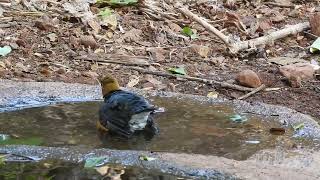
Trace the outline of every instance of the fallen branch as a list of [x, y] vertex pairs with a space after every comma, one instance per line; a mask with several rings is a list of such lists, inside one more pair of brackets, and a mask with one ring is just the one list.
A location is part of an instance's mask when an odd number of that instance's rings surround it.
[[126, 56], [120, 55], [122, 56], [108, 57], [95, 57], [81, 56], [73, 58], [76, 60], [80, 60], [94, 62], [101, 63], [106, 64], [104, 63], [116, 64], [120, 64], [130, 66], [148, 66], [150, 65], [148, 61], [147, 63], [147, 57], [143, 57], [139, 56], [138, 57], [134, 56]]
[[238, 98], [238, 100], [242, 100], [247, 98], [256, 93], [262, 90], [266, 87], [263, 83], [262, 85], [250, 92]]
[[310, 28], [310, 26], [309, 22], [303, 22], [305, 23], [301, 23], [294, 25], [292, 25], [284, 29], [278, 30], [280, 31], [273, 32], [269, 34], [259, 38], [253, 39], [246, 41], [242, 41], [232, 44], [232, 45], [229, 49], [231, 53], [236, 53], [242, 50], [253, 48], [254, 48], [257, 46], [266, 44], [274, 42], [275, 40], [283, 38], [293, 34], [297, 34], [298, 33], [306, 30]]
[[292, 8], [292, 9], [296, 7], [293, 5], [288, 4], [284, 4], [272, 2], [265, 2], [264, 4], [266, 5], [279, 7], [284, 8]]
[[290, 26], [286, 28], [255, 39], [247, 40], [249, 41], [232, 42], [230, 38], [217, 29], [207, 22], [202, 18], [191, 12], [188, 8], [184, 6], [177, 2], [174, 6], [183, 14], [188, 17], [192, 19], [200, 24], [209, 31], [216, 35], [219, 38], [228, 46], [230, 52], [234, 54], [239, 52], [240, 51], [252, 48], [254, 48], [257, 46], [266, 44], [274, 42], [275, 40], [283, 38], [293, 34], [297, 34], [298, 33], [306, 30], [310, 28], [310, 26], [309, 22], [306, 22]]
[[196, 77], [186, 76], [181, 76], [167, 73], [159, 71], [151, 71], [135, 67], [129, 67], [129, 69], [137, 71], [141, 73], [148, 74], [149, 74], [166, 77], [171, 78], [175, 78], [178, 80], [183, 80], [183, 81], [187, 80], [200, 82], [205, 83], [210, 85], [214, 85], [215, 84], [220, 86], [226, 88], [234, 89], [240, 91], [251, 91], [255, 90], [253, 88], [249, 88], [237, 85], [224, 82], [216, 81], [217, 80], [205, 79]]

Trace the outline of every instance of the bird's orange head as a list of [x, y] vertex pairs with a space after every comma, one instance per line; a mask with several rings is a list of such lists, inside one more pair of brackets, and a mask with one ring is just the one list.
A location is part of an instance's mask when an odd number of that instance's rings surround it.
[[118, 82], [113, 76], [108, 74], [108, 75], [105, 76], [99, 80], [101, 84], [102, 89], [102, 93], [104, 97], [105, 96], [114, 91], [119, 90], [120, 90], [120, 87]]

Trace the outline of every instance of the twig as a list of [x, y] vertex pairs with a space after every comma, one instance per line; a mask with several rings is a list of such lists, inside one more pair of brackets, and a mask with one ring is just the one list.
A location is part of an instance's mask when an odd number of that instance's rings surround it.
[[262, 90], [266, 87], [263, 83], [262, 85], [250, 92], [238, 98], [238, 100], [242, 100], [247, 98], [252, 95]]
[[266, 2], [263, 4], [267, 5], [280, 7], [285, 8], [293, 8], [296, 6], [292, 5], [284, 4], [272, 2]]
[[174, 6], [178, 8], [181, 13], [190, 18], [194, 20], [200, 24], [208, 30], [214, 34], [219, 38], [228, 46], [231, 46], [229, 37], [225, 35], [217, 29], [203, 19], [191, 12], [188, 8], [184, 6], [179, 3], [176, 3]]
[[147, 66], [151, 65], [145, 60], [145, 57], [140, 57], [130, 56], [108, 57], [103, 58], [93, 57], [92, 58], [85, 56], [74, 57], [75, 60], [81, 60], [94, 62], [103, 63], [103, 64], [107, 63], [116, 64], [120, 64], [130, 66]]
[[42, 16], [45, 14], [41, 12], [24, 11], [6, 11], [5, 14], [15, 15], [22, 16]]
[[233, 84], [231, 84], [224, 82], [220, 82], [215, 80], [199, 78], [197, 77], [185, 76], [181, 76], [167, 73], [159, 71], [151, 71], [135, 67], [129, 67], [129, 69], [137, 71], [141, 73], [148, 74], [149, 74], [166, 77], [171, 78], [175, 78], [178, 80], [183, 80], [183, 81], [187, 80], [200, 82], [205, 83], [210, 85], [214, 85], [215, 84], [220, 86], [226, 88], [234, 89], [240, 91], [251, 91], [255, 90], [253, 88], [249, 88]]

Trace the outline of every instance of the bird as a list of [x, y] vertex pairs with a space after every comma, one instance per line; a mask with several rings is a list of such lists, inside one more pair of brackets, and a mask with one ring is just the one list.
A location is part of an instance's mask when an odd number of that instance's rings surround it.
[[108, 132], [114, 133], [124, 137], [129, 138], [133, 136], [137, 132], [145, 131], [154, 135], [159, 133], [159, 129], [156, 125], [152, 116], [157, 109], [154, 105], [150, 104], [144, 97], [137, 94], [129, 91], [121, 90], [118, 82], [116, 78], [109, 74], [107, 74], [99, 80], [101, 85], [102, 93], [104, 100], [99, 110], [99, 121], [97, 121], [97, 128], [103, 131]]

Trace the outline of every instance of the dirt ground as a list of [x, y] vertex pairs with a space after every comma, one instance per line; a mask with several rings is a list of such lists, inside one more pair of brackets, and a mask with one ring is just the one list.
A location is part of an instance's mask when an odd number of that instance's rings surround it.
[[[46, 10], [30, 13], [30, 7], [15, 2], [9, 6], [3, 6], [3, 16], [0, 12], [0, 47], [10, 45], [13, 51], [4, 57], [0, 57], [0, 78], [23, 81], [60, 81], [74, 83], [96, 84], [98, 76], [111, 73], [118, 78], [121, 86], [133, 86], [139, 88], [154, 89], [192, 94], [206, 95], [210, 92], [217, 91], [221, 97], [231, 99], [236, 98], [244, 94], [243, 92], [191, 81], [182, 81], [172, 78], [143, 74], [130, 69], [130, 63], [117, 64], [118, 61], [143, 62], [148, 63], [139, 66], [151, 71], [161, 71], [165, 72], [170, 68], [179, 66], [184, 67], [189, 76], [232, 82], [241, 70], [250, 69], [258, 73], [263, 83], [270, 87], [276, 88], [281, 87], [279, 91], [259, 92], [245, 100], [250, 102], [259, 101], [271, 104], [283, 105], [318, 118], [320, 117], [320, 80], [314, 79], [302, 82], [303, 86], [299, 88], [291, 88], [285, 77], [280, 74], [278, 65], [270, 63], [268, 59], [281, 56], [302, 58], [309, 61], [313, 59], [318, 61], [319, 55], [310, 54], [308, 48], [314, 40], [312, 36], [302, 33], [276, 41], [272, 44], [261, 47], [255, 53], [243, 52], [236, 55], [230, 55], [222, 42], [200, 25], [179, 14], [179, 20], [171, 21], [166, 19], [153, 17], [141, 10], [139, 6], [121, 7], [113, 8], [117, 16], [118, 28], [103, 27], [99, 33], [94, 33], [93, 29], [84, 23], [78, 18], [65, 11], [62, 5], [65, 1], [43, 1], [46, 5]], [[227, 35], [233, 34], [243, 40], [263, 36], [265, 29], [245, 36], [236, 26], [227, 26], [227, 22], [218, 20], [224, 19], [222, 11], [228, 10], [238, 15], [245, 26], [250, 27], [258, 15], [269, 21], [272, 29], [279, 29], [288, 24], [295, 24], [308, 21], [308, 17], [319, 9], [316, 2], [310, 1], [291, 1], [294, 7], [283, 7], [243, 1], [239, 1], [233, 6], [228, 6], [216, 0], [214, 5], [208, 3], [188, 5], [192, 12], [202, 16], [216, 23], [216, 27], [221, 30]], [[197, 31], [198, 39], [192, 39], [181, 34], [181, 30], [184, 26], [188, 26]], [[209, 50], [207, 55], [203, 56], [195, 49], [196, 45], [207, 46]], [[95, 14], [100, 10], [94, 4], [90, 10]]]

